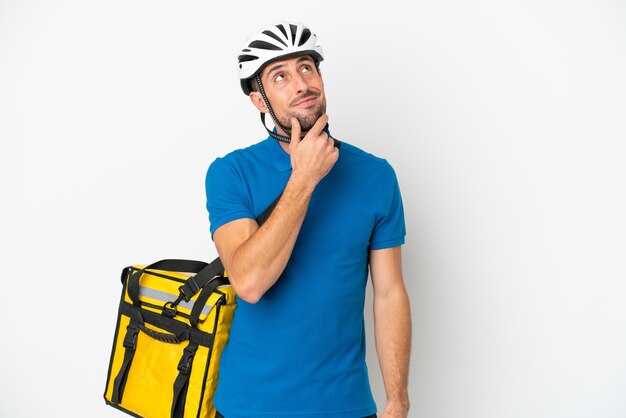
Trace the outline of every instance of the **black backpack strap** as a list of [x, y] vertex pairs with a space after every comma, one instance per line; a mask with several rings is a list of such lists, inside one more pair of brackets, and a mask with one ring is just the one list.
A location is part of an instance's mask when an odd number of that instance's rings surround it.
[[212, 293], [216, 290], [218, 286], [229, 284], [228, 278], [222, 277], [216, 277], [207, 284], [202, 290], [200, 294], [194, 303], [190, 316], [189, 320], [192, 327], [196, 326], [199, 320], [201, 314], [208, 300]]
[[[124, 355], [123, 361], [119, 371], [114, 381], [114, 385], [111, 402], [118, 405], [121, 403], [124, 390], [131, 364], [135, 354], [138, 334], [140, 329], [144, 324], [144, 320], [140, 310], [134, 306], [129, 313], [130, 319], [123, 341]], [[121, 315], [122, 306], [120, 306], [120, 315]]]
[[184, 350], [178, 365], [178, 374], [173, 386], [173, 398], [171, 410], [171, 418], [182, 418], [184, 415], [184, 408], [194, 356], [198, 348], [198, 344], [192, 341], [191, 340]]
[[266, 210], [261, 213], [257, 219], [257, 224], [258, 222], [259, 226], [263, 224], [268, 219], [271, 214], [271, 213], [277, 204], [280, 199], [281, 195], [282, 197], [282, 192], [270, 205]]

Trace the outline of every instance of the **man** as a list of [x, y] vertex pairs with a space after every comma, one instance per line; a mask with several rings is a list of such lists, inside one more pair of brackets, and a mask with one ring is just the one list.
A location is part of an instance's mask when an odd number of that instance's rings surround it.
[[[263, 116], [268, 112], [277, 126], [266, 140], [216, 159], [209, 168], [206, 180], [207, 206], [214, 243], [239, 299], [228, 343], [222, 355], [215, 407], [226, 418], [276, 417], [327, 418], [351, 418], [376, 417], [376, 407], [370, 389], [366, 364], [363, 310], [369, 265], [373, 284], [376, 346], [388, 400], [380, 418], [407, 417], [409, 405], [407, 382], [411, 331], [409, 302], [403, 282], [400, 245], [404, 243], [405, 227], [401, 197], [394, 171], [386, 161], [348, 144], [332, 139], [328, 130], [324, 86], [319, 68], [323, 55], [315, 34], [301, 24], [283, 23], [267, 26], [251, 36], [239, 56], [239, 76], [243, 90]], [[279, 200], [266, 222], [259, 227], [256, 218], [280, 195]]]

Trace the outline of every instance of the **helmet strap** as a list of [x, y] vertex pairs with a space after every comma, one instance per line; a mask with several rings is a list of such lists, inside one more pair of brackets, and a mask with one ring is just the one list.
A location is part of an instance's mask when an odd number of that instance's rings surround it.
[[291, 142], [291, 138], [286, 136], [281, 135], [271, 130], [266, 126], [265, 119], [265, 113], [261, 112], [260, 114], [262, 123], [269, 135], [274, 138], [282, 142], [289, 143]]
[[[290, 129], [281, 124], [276, 116], [266, 95], [261, 79], [260, 75], [256, 75], [256, 80], [259, 87], [259, 91], [276, 126], [281, 128], [285, 132], [289, 135], [291, 134]], [[269, 135], [278, 140], [287, 143], [291, 143], [291, 138], [287, 136], [284, 136], [274, 132], [267, 127], [265, 121], [265, 112], [260, 112], [261, 120], [263, 125], [269, 134]]]

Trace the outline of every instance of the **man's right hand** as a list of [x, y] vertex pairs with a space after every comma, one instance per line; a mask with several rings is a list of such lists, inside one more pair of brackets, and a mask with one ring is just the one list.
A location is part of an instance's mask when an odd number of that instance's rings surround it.
[[311, 129], [307, 133], [304, 138], [300, 139], [301, 131], [301, 126], [296, 118], [291, 118], [291, 141], [289, 145], [289, 151], [291, 160], [292, 172], [292, 176], [303, 182], [307, 185], [314, 188], [328, 173], [339, 158], [339, 150], [334, 146], [334, 142], [323, 129], [326, 125], [329, 117], [325, 114], [319, 118]]

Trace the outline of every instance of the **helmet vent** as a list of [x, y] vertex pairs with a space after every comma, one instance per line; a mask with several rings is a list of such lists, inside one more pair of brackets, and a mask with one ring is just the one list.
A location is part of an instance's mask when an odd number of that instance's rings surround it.
[[283, 49], [279, 47], [268, 42], [259, 40], [256, 40], [247, 45], [251, 48], [255, 48], [267, 50], [275, 50], [279, 51]]
[[310, 38], [311, 34], [310, 30], [307, 28], [305, 28], [302, 33], [302, 35], [299, 43], [298, 46], [301, 46]]
[[286, 39], [287, 37], [287, 33], [284, 25], [280, 24], [281, 25], [276, 25], [277, 28], [282, 32]]
[[293, 24], [289, 24], [292, 37], [292, 43], [295, 44], [296, 33], [297, 31], [297, 26]]
[[267, 30], [265, 31], [262, 32], [262, 33], [274, 39], [282, 44], [286, 47], [288, 46], [281, 38], [271, 31]]
[[238, 57], [238, 61], [239, 63], [251, 61], [258, 59], [258, 57], [257, 56], [249, 55], [241, 55]]

